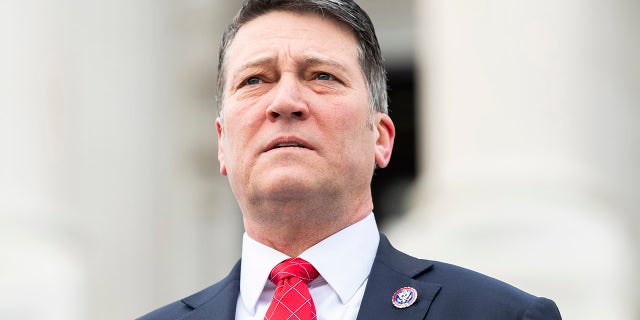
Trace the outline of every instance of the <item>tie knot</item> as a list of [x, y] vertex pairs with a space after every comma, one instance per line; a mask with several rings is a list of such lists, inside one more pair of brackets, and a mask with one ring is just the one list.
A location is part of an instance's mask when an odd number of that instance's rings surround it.
[[294, 277], [301, 280], [306, 284], [318, 277], [319, 273], [310, 263], [300, 258], [290, 258], [283, 261], [274, 267], [270, 273], [269, 280], [276, 284], [289, 278]]

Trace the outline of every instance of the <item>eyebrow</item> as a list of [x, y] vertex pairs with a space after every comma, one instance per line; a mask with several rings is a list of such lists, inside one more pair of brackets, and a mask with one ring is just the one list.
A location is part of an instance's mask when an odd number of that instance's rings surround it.
[[264, 67], [268, 65], [274, 65], [277, 59], [273, 57], [267, 57], [259, 58], [255, 60], [247, 62], [247, 63], [240, 65], [231, 77], [231, 80], [235, 82], [235, 81], [239, 76], [241, 77], [247, 70], [256, 68], [260, 68]]
[[243, 72], [245, 70], [257, 67], [263, 67], [266, 65], [272, 65], [276, 63], [277, 58], [271, 57], [263, 57], [246, 63], [240, 66], [238, 69], [239, 72]]
[[313, 66], [324, 65], [332, 67], [337, 69], [343, 72], [346, 72], [346, 69], [343, 64], [335, 60], [327, 58], [324, 58], [312, 56], [309, 56], [304, 58], [304, 65], [307, 66]]

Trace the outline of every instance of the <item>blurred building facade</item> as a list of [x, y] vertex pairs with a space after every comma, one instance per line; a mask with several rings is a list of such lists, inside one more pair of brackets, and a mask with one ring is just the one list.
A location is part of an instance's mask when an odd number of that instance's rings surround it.
[[[225, 275], [238, 258], [243, 224], [225, 178], [218, 174], [215, 125], [215, 82], [219, 34], [241, 4], [227, 0], [164, 2], [140, 1], [6, 1], [0, 7], [1, 39], [0, 124], [0, 319], [131, 319], [210, 284]], [[361, 4], [373, 17], [390, 70], [414, 68], [417, 80], [418, 176], [406, 197], [406, 210], [382, 226], [397, 247], [422, 257], [456, 263], [503, 279], [535, 294], [555, 298], [566, 319], [638, 319], [638, 278], [640, 219], [640, 62], [640, 6], [634, 0], [539, 2], [447, 0], [409, 1], [360, 0]]]

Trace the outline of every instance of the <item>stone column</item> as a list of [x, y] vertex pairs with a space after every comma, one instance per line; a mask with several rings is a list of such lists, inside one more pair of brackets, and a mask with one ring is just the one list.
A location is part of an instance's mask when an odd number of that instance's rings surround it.
[[60, 198], [62, 191], [59, 183], [65, 177], [59, 172], [64, 156], [63, 143], [64, 137], [61, 113], [63, 106], [61, 93], [61, 46], [57, 41], [61, 38], [60, 9], [55, 4], [36, 1], [9, 0], [0, 3], [0, 99], [0, 289], [0, 318], [28, 320], [44, 319], [61, 320], [75, 320], [86, 319], [85, 314], [87, 288], [86, 269], [82, 262], [81, 253], [71, 228], [61, 215], [63, 204]]
[[537, 295], [548, 296], [557, 301], [565, 319], [637, 319], [637, 250], [640, 206], [637, 195], [640, 188], [640, 107], [640, 65], [637, 61], [640, 54], [640, 8], [635, 1], [543, 1], [529, 2], [502, 0], [483, 2], [460, 0], [418, 1], [418, 36], [421, 79], [422, 163], [420, 182], [415, 194], [412, 213], [389, 230], [399, 247], [420, 256], [459, 264], [502, 279]]
[[224, 14], [219, 1], [208, 2], [196, 1], [164, 2], [117, 0], [70, 3], [65, 7], [65, 85], [64, 89], [66, 146], [64, 170], [69, 173], [65, 198], [67, 215], [77, 228], [89, 277], [87, 307], [92, 319], [131, 319], [192, 293], [214, 282], [227, 272], [239, 256], [241, 225], [225, 180], [217, 172], [215, 118], [215, 72], [219, 27], [215, 16]]
[[172, 251], [156, 247], [155, 237], [171, 237], [158, 234], [165, 206], [162, 192], [166, 189], [167, 167], [171, 159], [171, 152], [164, 147], [171, 145], [172, 133], [167, 123], [171, 116], [171, 108], [175, 101], [170, 82], [173, 72], [171, 47], [163, 42], [166, 31], [166, 7], [151, 2], [117, 0], [76, 2], [66, 1], [61, 12], [65, 35], [57, 40], [63, 45], [64, 67], [62, 90], [64, 106], [59, 115], [63, 124], [64, 140], [64, 161], [60, 167], [65, 176], [60, 185], [64, 188], [64, 216], [74, 228], [88, 280], [86, 290], [85, 319], [130, 319], [142, 314], [145, 307], [149, 308], [160, 290], [157, 278], [161, 270], [157, 263], [159, 252], [171, 255]]

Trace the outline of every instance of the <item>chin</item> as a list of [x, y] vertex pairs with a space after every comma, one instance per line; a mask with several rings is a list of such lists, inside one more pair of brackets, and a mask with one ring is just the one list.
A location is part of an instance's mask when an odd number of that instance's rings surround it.
[[292, 173], [272, 176], [256, 184], [256, 191], [260, 198], [266, 199], [287, 201], [287, 200], [307, 198], [312, 195], [317, 194], [323, 184], [298, 173], [300, 172], [290, 172]]

